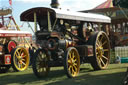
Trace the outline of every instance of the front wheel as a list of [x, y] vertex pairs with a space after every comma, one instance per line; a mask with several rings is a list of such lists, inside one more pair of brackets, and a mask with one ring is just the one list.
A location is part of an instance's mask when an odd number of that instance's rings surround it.
[[75, 77], [79, 74], [80, 68], [80, 57], [78, 52], [76, 48], [72, 47], [71, 47], [69, 48], [68, 48], [66, 52], [64, 58], [65, 56], [64, 61], [64, 69], [67, 75], [67, 77], [71, 78]]
[[35, 54], [32, 62], [34, 62], [32, 64], [32, 68], [34, 73], [38, 78], [45, 77], [47, 76], [50, 70], [50, 67], [48, 66], [48, 62], [50, 58], [45, 50], [44, 50], [38, 49], [40, 50], [37, 50]]
[[11, 57], [12, 66], [15, 71], [23, 71], [27, 69], [29, 65], [29, 55], [27, 51], [24, 47], [16, 47], [18, 48], [14, 48], [11, 53], [12, 59]]

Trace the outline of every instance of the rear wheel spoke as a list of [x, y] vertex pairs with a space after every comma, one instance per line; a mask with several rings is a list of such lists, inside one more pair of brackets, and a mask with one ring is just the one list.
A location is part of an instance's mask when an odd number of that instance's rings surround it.
[[104, 61], [100, 58], [100, 60], [104, 66], [105, 66], [105, 65]]
[[103, 55], [102, 56], [103, 58], [107, 60], [109, 59]]

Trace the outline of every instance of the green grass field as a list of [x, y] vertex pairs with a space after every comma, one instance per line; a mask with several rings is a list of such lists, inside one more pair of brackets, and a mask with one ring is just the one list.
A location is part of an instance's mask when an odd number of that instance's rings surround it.
[[68, 78], [67, 77], [64, 72], [63, 67], [56, 67], [52, 68], [48, 76], [48, 77], [40, 79], [36, 78], [32, 71], [31, 67], [30, 67], [26, 70], [22, 72], [13, 72], [11, 68], [10, 71], [6, 73], [1, 73], [0, 76], [0, 85], [122, 85], [122, 82], [126, 72], [126, 68], [128, 67], [128, 64], [110, 64], [106, 70], [94, 71], [93, 70], [91, 66], [89, 65], [91, 64], [85, 64], [81, 66], [81, 70], [79, 75], [75, 78], [70, 79]]

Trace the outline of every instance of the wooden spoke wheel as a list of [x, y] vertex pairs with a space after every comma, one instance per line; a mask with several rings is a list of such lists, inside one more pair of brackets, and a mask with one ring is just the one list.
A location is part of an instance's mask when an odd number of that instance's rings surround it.
[[0, 73], [4, 73], [8, 71], [10, 68], [10, 66], [0, 66]]
[[110, 58], [110, 45], [109, 40], [106, 34], [107, 33], [100, 31], [102, 32], [99, 32], [92, 36], [89, 41], [89, 45], [90, 43], [94, 46], [93, 47], [94, 56], [90, 58], [90, 60], [91, 64], [94, 69], [95, 70], [99, 70], [104, 69], [108, 66]]
[[47, 54], [47, 52], [43, 50], [39, 49], [40, 50], [37, 50], [33, 59], [32, 68], [34, 73], [38, 78], [45, 77], [47, 76], [50, 70], [50, 67], [48, 66], [48, 62], [50, 58]]
[[28, 68], [29, 64], [29, 55], [27, 51], [24, 47], [18, 47], [14, 49], [13, 49], [11, 53], [12, 59], [11, 57], [12, 66], [15, 71], [23, 71]]
[[69, 78], [75, 77], [79, 74], [80, 66], [80, 57], [76, 48], [72, 47], [71, 47], [67, 49], [64, 60], [64, 69], [66, 73]]

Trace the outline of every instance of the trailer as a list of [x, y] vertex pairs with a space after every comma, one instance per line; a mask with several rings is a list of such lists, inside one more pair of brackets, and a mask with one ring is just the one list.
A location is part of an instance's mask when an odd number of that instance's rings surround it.
[[27, 10], [22, 13], [20, 17], [21, 21], [34, 22], [35, 26], [35, 29], [36, 43], [38, 46], [38, 48], [35, 53], [32, 66], [34, 74], [38, 77], [43, 77], [47, 76], [49, 72], [51, 67], [63, 66], [67, 77], [71, 78], [75, 77], [79, 74], [80, 70], [80, 65], [86, 63], [91, 63], [91, 64], [94, 69], [95, 70], [99, 70], [106, 69], [109, 63], [110, 57], [110, 46], [109, 39], [106, 33], [102, 31], [97, 31], [103, 28], [109, 27], [108, 26], [110, 22], [111, 24], [111, 20], [109, 17], [97, 14], [87, 13], [77, 12], [73, 12], [69, 10], [56, 9], [52, 8], [40, 7], [35, 7], [37, 8], [32, 8]]

